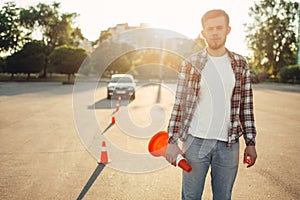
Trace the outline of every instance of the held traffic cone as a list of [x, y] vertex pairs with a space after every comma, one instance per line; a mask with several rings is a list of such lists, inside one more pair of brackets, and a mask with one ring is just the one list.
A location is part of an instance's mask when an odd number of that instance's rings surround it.
[[[152, 155], [156, 157], [163, 156], [165, 157], [166, 155], [166, 151], [168, 143], [168, 133], [165, 131], [161, 131], [157, 133], [151, 138], [151, 139], [148, 145], [148, 150], [150, 153]], [[177, 157], [176, 161], [176, 165], [183, 169], [183, 170], [187, 172], [191, 172], [192, 170], [192, 168], [188, 163], [184, 157], [180, 154], [178, 154]]]
[[176, 165], [178, 166], [187, 172], [189, 172], [193, 169], [192, 168], [188, 163], [184, 157], [180, 154], [178, 154], [177, 157], [176, 161]]
[[104, 141], [102, 141], [102, 148], [100, 156], [100, 159], [98, 160], [98, 164], [102, 163], [103, 164], [107, 164], [109, 162], [108, 159], [108, 155], [106, 146], [106, 142]]

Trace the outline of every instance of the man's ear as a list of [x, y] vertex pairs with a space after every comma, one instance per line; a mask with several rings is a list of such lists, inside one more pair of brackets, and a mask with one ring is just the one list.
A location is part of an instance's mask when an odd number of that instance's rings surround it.
[[227, 28], [227, 36], [231, 31], [231, 27], [229, 25]]
[[206, 39], [205, 34], [205, 33], [202, 29], [201, 33], [202, 37]]

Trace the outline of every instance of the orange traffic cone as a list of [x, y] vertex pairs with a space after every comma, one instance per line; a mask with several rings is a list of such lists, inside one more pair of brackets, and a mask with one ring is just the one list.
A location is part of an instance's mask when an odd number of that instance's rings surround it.
[[116, 111], [119, 111], [119, 109], [121, 101], [121, 96], [119, 96], [117, 101], [116, 104]]
[[[163, 156], [165, 157], [166, 155], [166, 151], [168, 143], [168, 133], [165, 131], [161, 131], [152, 136], [152, 137], [148, 145], [148, 150], [152, 155], [156, 157]], [[176, 165], [178, 166], [187, 172], [193, 171], [192, 170], [192, 168], [187, 162], [181, 154], [178, 154], [177, 157], [176, 161]]]
[[112, 114], [111, 124], [115, 124], [116, 120], [114, 115], [115, 113], [114, 111]]
[[106, 147], [106, 142], [104, 141], [102, 141], [102, 148], [100, 156], [100, 159], [98, 161], [99, 165], [100, 163], [104, 164], [107, 164], [109, 162], [108, 159], [108, 155]]
[[119, 111], [120, 104], [118, 100], [116, 103], [116, 111]]

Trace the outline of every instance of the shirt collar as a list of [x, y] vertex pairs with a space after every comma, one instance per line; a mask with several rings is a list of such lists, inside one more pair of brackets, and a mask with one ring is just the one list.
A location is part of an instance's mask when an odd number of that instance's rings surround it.
[[[201, 60], [200, 63], [200, 69], [201, 71], [204, 67], [208, 59], [208, 53], [207, 48], [204, 48], [203, 51], [200, 52], [200, 57], [204, 58], [199, 60]], [[234, 57], [234, 54], [226, 48], [226, 50], [231, 61], [231, 65], [234, 72], [236, 75], [237, 66], [236, 68], [237, 64], [236, 61]]]

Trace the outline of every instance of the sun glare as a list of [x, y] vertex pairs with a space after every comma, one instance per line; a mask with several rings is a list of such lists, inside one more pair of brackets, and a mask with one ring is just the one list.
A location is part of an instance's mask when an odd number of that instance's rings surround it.
[[[178, 32], [179, 33], [193, 39], [197, 37], [201, 30], [201, 17], [208, 9], [223, 9], [229, 14], [232, 28], [232, 31], [228, 37], [227, 46], [234, 51], [238, 52], [245, 55], [247, 52], [245, 41], [244, 25], [248, 20], [248, 8], [254, 3], [250, 1], [230, 0], [226, 1], [222, 0], [209, 1], [205, 0], [188, 0], [184, 1], [174, 0], [154, 0], [150, 1], [130, 0], [125, 1], [119, 0], [115, 0], [105, 1], [101, 0], [97, 1], [87, 0], [83, 1], [57, 0], [55, 1], [61, 3], [61, 11], [70, 13], [73, 12], [80, 14], [75, 25], [81, 29], [85, 37], [92, 41], [96, 40], [100, 35], [101, 31], [122, 23], [128, 23], [129, 26], [139, 26], [141, 22], [149, 24], [154, 28], [160, 28]], [[49, 4], [49, 0], [29, 0], [25, 1], [21, 0], [15, 0], [18, 6], [27, 7], [31, 5], [35, 5], [40, 2]]]

